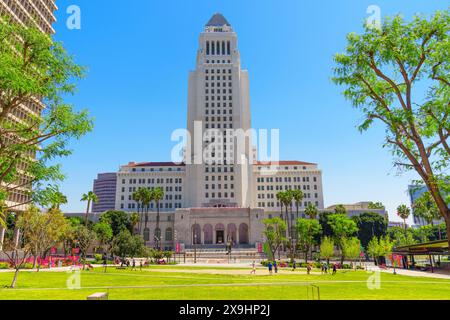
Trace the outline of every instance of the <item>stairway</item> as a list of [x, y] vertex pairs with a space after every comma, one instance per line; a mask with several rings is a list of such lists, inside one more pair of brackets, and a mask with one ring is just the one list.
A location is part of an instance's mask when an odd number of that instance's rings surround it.
[[186, 263], [190, 263], [194, 262], [196, 256], [197, 263], [219, 264], [224, 263], [250, 263], [253, 261], [260, 261], [266, 259], [266, 253], [260, 253], [254, 248], [233, 248], [230, 255], [227, 254], [227, 252], [223, 246], [219, 248], [206, 248], [202, 247], [195, 250], [191, 248], [186, 250]]

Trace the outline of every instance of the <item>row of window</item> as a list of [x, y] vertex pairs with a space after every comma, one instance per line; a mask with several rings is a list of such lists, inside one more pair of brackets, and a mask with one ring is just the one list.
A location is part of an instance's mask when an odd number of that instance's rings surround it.
[[[207, 95], [205, 97], [206, 101], [212, 100], [210, 101], [215, 101], [217, 97], [217, 101], [221, 101], [221, 96], [219, 95], [215, 96], [211, 96]], [[225, 101], [227, 101], [227, 96], [223, 95], [225, 96], [222, 96], [222, 100]], [[228, 101], [232, 101], [232, 96], [228, 96]]]
[[[256, 179], [258, 183], [271, 182], [283, 182], [283, 177], [269, 177], [267, 178], [261, 177]], [[310, 182], [310, 177], [284, 177], [284, 182]], [[317, 182], [317, 177], [313, 177], [313, 182]]]
[[[173, 186], [167, 186], [165, 187], [161, 187], [164, 191], [169, 192], [175, 191], [176, 192], [180, 192], [182, 191], [182, 187], [180, 186], [171, 187]], [[129, 187], [127, 191], [131, 193], [134, 192], [137, 190], [137, 187]], [[155, 188], [155, 187], [146, 187], [150, 190], [156, 189]], [[125, 192], [126, 188], [124, 187], [122, 187], [121, 190], [123, 192]]]
[[164, 170], [164, 168], [132, 168], [132, 172], [138, 172], [136, 171], [145, 172], [161, 172], [166, 171], [171, 172], [175, 171], [179, 172], [183, 170], [182, 169], [178, 167], [179, 168], [174, 168], [170, 167], [166, 169], [168, 170]]
[[[211, 86], [213, 88], [215, 87], [215, 83], [214, 82], [208, 83], [210, 82], [206, 82], [205, 85], [206, 88], [209, 88]], [[222, 85], [223, 87], [227, 87], [227, 82], [223, 82]], [[232, 85], [232, 82], [228, 82], [228, 85], [231, 89]], [[221, 83], [219, 82], [217, 82], [217, 87], [221, 87]]]
[[[280, 203], [278, 202], [258, 202], [258, 207], [263, 208], [267, 207], [272, 208], [280, 208]], [[308, 201], [306, 201], [302, 203], [299, 203], [299, 207], [301, 207], [305, 208], [309, 205], [313, 203], [314, 202]], [[319, 206], [319, 202], [315, 200], [314, 204], [317, 208]], [[291, 219], [293, 220], [295, 219], [295, 215], [293, 214], [291, 214]], [[270, 214], [268, 216], [270, 220], [272, 217], [272, 215]], [[280, 214], [280, 218], [284, 219], [283, 218], [283, 215]], [[303, 213], [302, 215], [303, 219], [305, 216]]]
[[[227, 107], [227, 103], [224, 102], [221, 106], [221, 103], [220, 102], [216, 103], [212, 102], [211, 104], [208, 102], [205, 103], [205, 108], [208, 109], [210, 105], [212, 109], [213, 108], [217, 106], [217, 108], [220, 108], [222, 106], [223, 108]], [[233, 106], [232, 102], [229, 102], [228, 105], [229, 108], [232, 108]]]
[[228, 81], [231, 81], [232, 79], [232, 75], [227, 75], [229, 76], [224, 75], [220, 76], [221, 75], [216, 76], [212, 75], [211, 76], [207, 75], [205, 75], [205, 81], [213, 81], [217, 80], [218, 81], [222, 79], [224, 81], [226, 81], [228, 78]]
[[[264, 198], [271, 199], [275, 199], [276, 197], [276, 195], [274, 194], [258, 194], [258, 199], [266, 199]], [[310, 193], [305, 193], [304, 196], [305, 199], [309, 199], [312, 198]], [[319, 198], [319, 197], [318, 193], [314, 193], [314, 198]]]
[[231, 60], [229, 59], [227, 60], [213, 60], [209, 61], [211, 60], [206, 60], [206, 63], [209, 64], [211, 63], [214, 64], [217, 62], [218, 64], [222, 63], [223, 64], [227, 63], [231, 63]]
[[229, 41], [206, 41], [206, 55], [231, 55], [231, 42]]
[[[129, 184], [145, 184], [145, 183], [149, 184], [153, 184], [155, 183], [160, 184], [164, 183], [164, 179], [162, 178], [151, 178], [147, 179], [129, 179]], [[176, 184], [181, 184], [182, 182], [182, 178], [166, 178], [165, 181], [166, 184], [171, 184], [175, 183]], [[124, 184], [126, 183], [126, 179], [122, 179], [122, 184]]]
[[[235, 196], [234, 192], [232, 192], [229, 194], [227, 193], [229, 192], [223, 192], [225, 193], [219, 192], [216, 194], [215, 192], [214, 192], [210, 194], [208, 193], [209, 192], [205, 193], [205, 198], [220, 199], [225, 198], [234, 198]], [[223, 194], [223, 198], [222, 196]], [[229, 197], [227, 196], [229, 195]], [[217, 198], [216, 196], [217, 195]]]
[[[159, 204], [159, 208], [161, 209], [165, 209], [182, 208], [182, 204], [180, 203], [164, 203], [160, 202]], [[128, 203], [128, 206], [127, 206], [129, 210], [136, 209], [138, 209], [140, 206], [136, 203]], [[151, 209], [157, 208], [156, 207], [154, 203], [153, 203], [151, 203], [149, 207]], [[125, 208], [125, 204], [123, 203], [121, 203], [121, 209], [123, 209]]]
[[[268, 185], [270, 186], [257, 186], [257, 190], [260, 191], [269, 190], [267, 191], [274, 190], [275, 187], [275, 190], [283, 190], [283, 186], [281, 185], [272, 186], [274, 185]], [[298, 185], [293, 185], [295, 186], [289, 185], [285, 185], [284, 188], [284, 190], [288, 190], [287, 188], [293, 189], [298, 190], [310, 190], [311, 185], [302, 185], [304, 186]], [[313, 186], [314, 190], [318, 190], [318, 186], [316, 185]]]

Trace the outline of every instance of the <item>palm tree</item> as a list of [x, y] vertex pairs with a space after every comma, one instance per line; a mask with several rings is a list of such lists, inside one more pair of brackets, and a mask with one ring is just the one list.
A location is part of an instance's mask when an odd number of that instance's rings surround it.
[[288, 232], [288, 237], [291, 237], [292, 233], [292, 222], [290, 214], [289, 216], [288, 208], [290, 208], [290, 212], [292, 216], [292, 204], [294, 196], [293, 195], [293, 191], [291, 190], [287, 190], [285, 193], [285, 201], [286, 213]]
[[145, 228], [147, 228], [148, 218], [148, 213], [150, 204], [152, 201], [153, 195], [153, 191], [151, 191], [147, 188], [143, 188], [141, 192], [141, 197], [142, 207], [143, 213], [145, 209]]
[[281, 191], [277, 193], [276, 196], [277, 199], [280, 204], [280, 210], [282, 216], [283, 214], [283, 202], [282, 200], [284, 196], [284, 192], [282, 191]]
[[137, 189], [139, 190], [134, 191], [131, 197], [137, 204], [138, 213], [137, 211], [137, 213], [139, 217], [138, 232], [140, 235], [141, 233], [141, 228], [142, 220], [140, 215], [141, 205], [141, 199], [142, 197], [141, 188]]
[[[420, 196], [414, 203], [413, 208], [414, 214], [422, 218], [429, 224], [434, 228], [434, 220], [439, 220], [441, 217], [440, 213], [435, 201], [432, 196], [430, 192], [427, 191]], [[438, 225], [439, 241], [442, 237], [439, 223]]]
[[[281, 191], [276, 194], [276, 197], [280, 204], [280, 210], [282, 216], [283, 214], [283, 207], [285, 203], [286, 197], [286, 192]], [[284, 218], [285, 222], [287, 222], [287, 217]], [[286, 210], [287, 212], [287, 207]]]
[[404, 223], [405, 233], [406, 231], [406, 220], [410, 215], [410, 209], [404, 204], [397, 207], [397, 215], [401, 218], [403, 219]]
[[295, 202], [296, 208], [296, 215], [297, 221], [299, 218], [299, 208], [304, 197], [303, 192], [299, 189], [297, 189], [293, 191], [293, 197]]
[[158, 250], [161, 250], [160, 245], [160, 237], [161, 237], [159, 224], [160, 222], [159, 202], [164, 198], [164, 192], [162, 188], [158, 187], [152, 190], [152, 200], [155, 202], [157, 210], [156, 229], [157, 234], [155, 235], [156, 237], [156, 245]]
[[140, 220], [140, 217], [138, 213], [132, 213], [130, 216], [130, 222], [132, 226], [133, 233], [134, 235], [134, 231]]
[[310, 203], [305, 210], [305, 214], [312, 220], [316, 218], [318, 214], [318, 210], [316, 206]]
[[92, 191], [90, 191], [86, 194], [83, 194], [82, 197], [81, 201], [87, 201], [87, 204], [85, 218], [85, 224], [86, 228], [88, 224], [88, 217], [90, 209], [91, 203], [91, 202], [96, 203], [98, 202], [98, 198], [96, 194]]
[[51, 202], [51, 209], [60, 209], [60, 205], [69, 203], [68, 202], [67, 197], [63, 194], [61, 192], [57, 191], [54, 195], [54, 199]]

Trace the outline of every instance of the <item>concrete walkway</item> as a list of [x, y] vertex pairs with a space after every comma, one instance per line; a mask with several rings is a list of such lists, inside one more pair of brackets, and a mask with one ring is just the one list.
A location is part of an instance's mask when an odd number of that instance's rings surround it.
[[[396, 269], [396, 273], [400, 275], [416, 277], [426, 277], [433, 278], [446, 279], [450, 279], [450, 274], [448, 273], [442, 273], [442, 271], [433, 273], [424, 271], [409, 270], [400, 268], [401, 269]], [[393, 273], [393, 269], [392, 268], [386, 269], [382, 269], [376, 266], [369, 266], [366, 268], [370, 271], [378, 271], [388, 273]]]

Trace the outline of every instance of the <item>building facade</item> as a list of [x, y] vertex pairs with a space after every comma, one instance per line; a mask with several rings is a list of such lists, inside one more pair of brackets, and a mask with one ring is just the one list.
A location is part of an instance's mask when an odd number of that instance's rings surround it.
[[164, 199], [159, 203], [161, 215], [160, 231], [156, 230], [155, 202], [150, 204], [150, 214], [143, 227], [143, 236], [147, 245], [154, 245], [155, 235], [160, 234], [163, 248], [170, 249], [177, 243], [188, 247], [194, 245], [219, 246], [229, 242], [242, 246], [252, 246], [263, 240], [263, 219], [275, 214], [280, 214], [280, 205], [275, 196], [280, 191], [301, 189], [305, 195], [301, 210], [311, 203], [323, 210], [322, 173], [317, 164], [298, 161], [282, 161], [265, 163], [256, 160], [255, 148], [252, 142], [248, 71], [242, 68], [236, 33], [226, 19], [220, 14], [215, 14], [206, 25], [200, 36], [195, 70], [189, 73], [187, 125], [188, 138], [182, 163], [164, 162], [130, 163], [121, 167], [117, 174], [116, 199], [115, 209], [131, 212], [139, 211], [139, 204], [133, 200], [133, 193], [142, 187], [149, 188], [161, 187], [165, 191]]
[[[35, 25], [41, 32], [54, 35], [55, 31], [51, 26], [56, 20], [54, 13], [57, 9], [55, 0], [36, 0], [32, 1], [22, 0], [0, 0], [0, 24], [5, 22], [1, 20], [5, 17], [9, 18], [11, 22], [26, 25]], [[21, 211], [25, 210], [27, 206], [22, 204], [27, 202], [30, 198], [29, 193], [31, 186], [30, 177], [25, 174], [24, 169], [26, 165], [23, 161], [16, 166], [19, 174], [17, 181], [10, 185], [11, 190], [8, 194], [6, 201], [7, 206], [17, 211]], [[35, 97], [30, 97], [28, 101], [14, 109], [9, 117], [14, 121], [26, 121], [30, 114], [40, 116], [45, 106], [40, 100]], [[0, 247], [1, 249], [5, 233], [4, 228], [0, 227]], [[16, 232], [16, 239], [18, 236], [18, 232]]]
[[117, 180], [117, 173], [102, 173], [97, 175], [97, 179], [94, 180], [93, 187], [93, 192], [98, 196], [98, 202], [92, 204], [92, 212], [97, 213], [101, 213], [106, 211], [115, 209], [116, 186]]
[[[32, 25], [36, 27], [44, 33], [51, 34], [56, 33], [52, 26], [56, 19], [54, 13], [57, 9], [57, 7], [54, 0], [37, 0], [33, 1], [21, 0], [0, 0], [0, 17], [7, 17], [14, 23], [25, 25]], [[24, 172], [25, 164], [22, 163], [17, 166], [19, 174], [17, 181], [11, 186], [13, 191], [9, 192], [6, 204], [9, 207], [14, 207], [15, 210], [20, 211], [25, 210], [27, 206], [19, 204], [26, 203], [29, 199], [29, 190], [31, 187], [30, 178]], [[10, 117], [15, 121], [26, 121], [29, 117], [28, 115], [40, 116], [45, 106], [38, 98], [31, 97], [28, 101], [12, 111]]]

